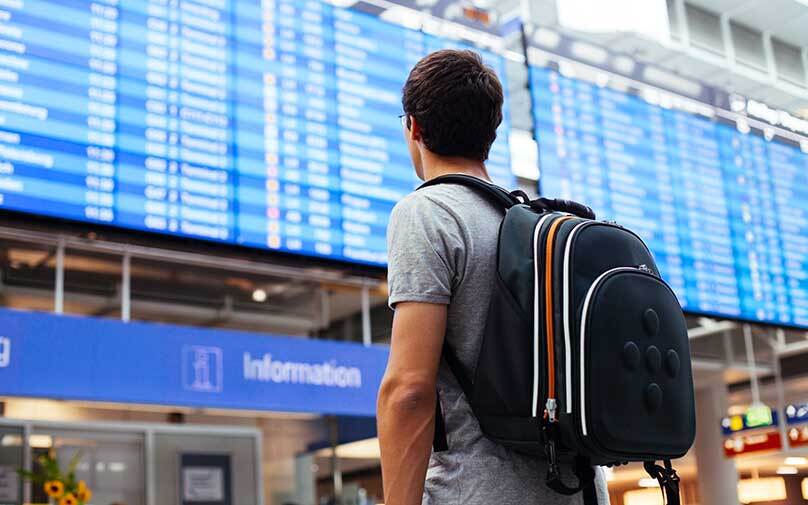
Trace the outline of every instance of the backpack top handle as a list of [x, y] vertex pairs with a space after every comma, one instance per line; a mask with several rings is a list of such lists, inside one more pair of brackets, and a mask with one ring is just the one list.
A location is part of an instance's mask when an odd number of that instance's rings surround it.
[[585, 219], [595, 219], [595, 214], [590, 207], [569, 200], [541, 198], [530, 200], [526, 193], [520, 189], [510, 192], [500, 187], [476, 177], [463, 174], [449, 174], [440, 176], [425, 182], [416, 189], [420, 189], [444, 183], [459, 184], [476, 190], [497, 206], [506, 209], [521, 203], [529, 205], [533, 209], [540, 212], [549, 211], [557, 211], [569, 213]]
[[596, 215], [590, 207], [570, 200], [558, 199], [539, 198], [529, 202], [531, 207], [538, 210], [546, 210], [563, 212], [571, 214], [584, 219], [595, 219]]

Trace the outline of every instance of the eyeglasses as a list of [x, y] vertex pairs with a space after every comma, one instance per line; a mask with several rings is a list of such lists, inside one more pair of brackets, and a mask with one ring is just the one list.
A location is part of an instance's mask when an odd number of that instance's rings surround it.
[[402, 127], [408, 128], [409, 130], [409, 125], [408, 114], [404, 113], [405, 114], [400, 114], [398, 117], [400, 121]]

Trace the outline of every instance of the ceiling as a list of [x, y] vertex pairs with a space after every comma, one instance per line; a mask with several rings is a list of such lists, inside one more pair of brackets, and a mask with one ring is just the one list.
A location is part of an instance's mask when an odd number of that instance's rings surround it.
[[688, 2], [709, 11], [728, 15], [731, 19], [762, 32], [771, 32], [773, 36], [797, 46], [808, 47], [808, 2], [799, 0], [688, 0]]
[[[557, 30], [579, 40], [584, 40], [618, 53], [623, 53], [638, 61], [671, 71], [680, 76], [730, 92], [738, 93], [801, 116], [808, 117], [808, 88], [769, 73], [764, 69], [751, 67], [730, 61], [726, 56], [691, 44], [685, 44], [675, 39], [665, 44], [630, 32], [593, 33], [574, 31], [561, 27], [558, 22], [557, 3], [565, 0], [530, 0], [529, 5], [533, 24]], [[770, 33], [774, 38], [803, 49], [803, 55], [808, 47], [808, 0], [686, 0], [687, 3], [763, 33]], [[667, 0], [671, 11], [676, 0]], [[722, 34], [716, 33], [715, 38], [720, 42]]]

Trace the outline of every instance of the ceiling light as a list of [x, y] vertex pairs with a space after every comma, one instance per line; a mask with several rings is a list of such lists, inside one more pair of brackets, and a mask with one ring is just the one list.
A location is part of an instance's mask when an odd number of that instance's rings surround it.
[[[342, 444], [337, 447], [337, 453], [340, 458], [351, 459], [380, 459], [380, 453], [379, 442], [378, 438], [371, 438]], [[325, 448], [320, 450], [315, 453], [319, 456], [330, 456], [332, 453], [330, 448]]]
[[782, 466], [777, 469], [776, 473], [779, 475], [793, 475], [798, 473], [798, 469], [796, 467], [790, 466]]
[[780, 477], [769, 477], [771, 478], [745, 479], [738, 482], [738, 493], [739, 501], [746, 504], [760, 502], [785, 500], [787, 495], [784, 478]]
[[53, 438], [49, 435], [31, 435], [29, 438], [29, 445], [33, 448], [49, 448], [53, 447]]
[[109, 462], [108, 467], [109, 471], [118, 473], [123, 472], [125, 471], [127, 466], [126, 463], [122, 462]]
[[23, 437], [21, 435], [17, 435], [5, 434], [0, 439], [0, 446], [5, 447], [17, 447], [22, 446], [23, 441]]
[[252, 294], [252, 298], [255, 302], [262, 303], [266, 301], [267, 299], [267, 292], [263, 289], [258, 288], [260, 289], [255, 289]]
[[790, 466], [797, 466], [808, 465], [808, 459], [804, 457], [786, 457], [783, 464]]
[[631, 74], [634, 69], [636, 64], [634, 60], [629, 57], [625, 56], [616, 56], [612, 63], [613, 67], [619, 72], [626, 74]]
[[579, 59], [581, 59], [598, 64], [603, 64], [608, 59], [609, 55], [608, 51], [592, 44], [577, 41], [572, 43], [570, 50], [573, 55]]
[[533, 35], [533, 40], [538, 44], [544, 47], [550, 48], [554, 48], [558, 47], [561, 41], [561, 37], [558, 33], [545, 28], [538, 28]]
[[658, 487], [659, 485], [658, 481], [656, 479], [650, 478], [643, 478], [638, 481], [638, 486], [642, 488], [649, 488]]
[[623, 505], [664, 505], [662, 495], [658, 489], [639, 489], [627, 491], [623, 496]]

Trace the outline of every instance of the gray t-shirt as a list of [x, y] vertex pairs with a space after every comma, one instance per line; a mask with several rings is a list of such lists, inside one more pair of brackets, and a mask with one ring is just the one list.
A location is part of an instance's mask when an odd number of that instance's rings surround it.
[[[494, 283], [497, 236], [503, 213], [471, 189], [453, 184], [443, 184], [422, 189], [409, 195], [395, 206], [388, 227], [388, 258], [389, 306], [406, 301], [448, 304], [446, 338], [471, 377], [481, 343], [489, 301]], [[458, 384], [442, 359], [438, 377], [438, 388], [446, 426], [449, 451], [431, 454], [422, 505], [569, 505], [582, 503], [581, 493], [568, 498], [545, 487], [546, 465], [544, 461], [513, 452], [485, 438]], [[599, 505], [609, 504], [604, 475], [599, 470], [597, 478]]]

